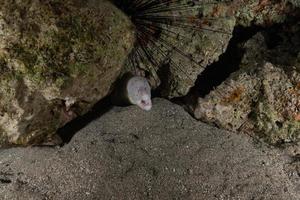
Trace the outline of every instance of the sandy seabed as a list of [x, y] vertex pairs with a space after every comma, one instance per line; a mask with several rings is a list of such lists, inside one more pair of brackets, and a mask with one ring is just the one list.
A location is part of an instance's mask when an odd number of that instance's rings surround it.
[[295, 146], [292, 151], [278, 149], [257, 141], [246, 135], [227, 132], [205, 124], [195, 120], [179, 106], [162, 99], [154, 99], [153, 109], [149, 112], [145, 112], [134, 106], [121, 108], [115, 107], [77, 132], [70, 142], [62, 147], [35, 147], [3, 149], [0, 154], [0, 199], [5, 200], [48, 200], [122, 199], [161, 199], [250, 200], [300, 200], [300, 162], [295, 155], [300, 152], [300, 147]]

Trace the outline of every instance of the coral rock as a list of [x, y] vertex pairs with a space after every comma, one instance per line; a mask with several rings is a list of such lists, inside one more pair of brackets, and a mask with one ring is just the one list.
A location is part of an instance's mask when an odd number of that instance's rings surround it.
[[1, 132], [0, 145], [9, 144], [17, 144], [24, 145], [41, 142], [52, 136], [57, 129], [75, 117], [84, 114], [98, 101], [109, 93], [111, 85], [117, 77], [124, 61], [132, 46], [134, 39], [130, 21], [108, 1], [85, 1], [67, 0], [62, 2], [52, 0], [46, 1], [28, 0], [22, 1], [0, 0], [0, 77], [0, 128]]
[[[299, 49], [300, 39], [299, 37], [300, 29], [299, 25], [291, 25], [281, 31], [277, 31], [275, 36], [273, 32], [260, 32], [255, 35], [243, 45], [245, 52], [240, 65], [240, 69], [232, 74], [220, 85], [203, 98], [199, 97], [197, 102], [191, 106], [191, 111], [197, 119], [216, 124], [220, 127], [235, 131], [243, 131], [253, 134], [253, 132], [267, 141], [272, 144], [276, 144], [284, 142], [295, 142], [300, 140], [300, 69]], [[274, 44], [273, 37], [277, 37], [281, 39], [278, 43]]]

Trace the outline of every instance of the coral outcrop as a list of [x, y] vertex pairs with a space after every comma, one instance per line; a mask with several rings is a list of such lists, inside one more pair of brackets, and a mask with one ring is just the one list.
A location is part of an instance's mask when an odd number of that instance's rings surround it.
[[284, 142], [294, 142], [300, 140], [300, 97], [299, 48], [300, 50], [299, 25], [288, 27], [285, 31], [279, 32], [274, 36], [282, 38], [278, 44], [274, 44], [274, 40], [269, 37], [275, 35], [264, 32], [257, 34], [244, 45], [245, 53], [239, 70], [231, 75], [230, 77], [214, 90], [210, 92], [205, 98], [199, 98], [192, 111], [196, 118], [218, 125], [229, 130], [252, 132], [256, 133], [272, 144], [276, 144]]
[[0, 145], [9, 144], [19, 144], [23, 145], [35, 143], [39, 143], [52, 137], [56, 130], [78, 115], [84, 114], [98, 101], [109, 93], [111, 85], [117, 77], [121, 69], [124, 60], [131, 49], [134, 40], [134, 36], [130, 22], [127, 17], [107, 1], [83, 1], [71, 0], [61, 1], [49, 0], [45, 1], [31, 0], [20, 1], [6, 0], [0, 0], [0, 86]]
[[[182, 16], [189, 19], [183, 24], [180, 20], [172, 26], [166, 25], [162, 31], [161, 36], [162, 41], [167, 41], [170, 48], [160, 47], [160, 51], [155, 52], [153, 57], [157, 58], [162, 55], [168, 55], [163, 64], [157, 71], [161, 81], [162, 96], [169, 98], [181, 97], [187, 94], [194, 85], [197, 78], [205, 69], [218, 60], [220, 56], [227, 50], [228, 44], [232, 36], [235, 26], [249, 27], [254, 25], [262, 27], [268, 27], [278, 23], [284, 22], [287, 18], [295, 13], [294, 11], [299, 3], [295, 1], [288, 2], [284, 0], [275, 1], [269, 0], [255, 0], [243, 1], [239, 0], [229, 1], [205, 1], [205, 0], [192, 6], [187, 11], [175, 10], [171, 13], [176, 16]], [[189, 18], [186, 16], [201, 16], [198, 18]], [[151, 63], [147, 63], [148, 69]]]

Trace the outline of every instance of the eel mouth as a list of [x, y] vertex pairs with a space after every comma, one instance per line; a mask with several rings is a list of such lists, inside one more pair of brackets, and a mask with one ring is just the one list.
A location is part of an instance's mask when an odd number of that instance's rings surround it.
[[150, 99], [150, 101], [146, 101], [142, 100], [141, 103], [137, 104], [137, 106], [138, 106], [142, 109], [146, 111], [152, 110], [151, 109], [152, 107], [152, 103]]

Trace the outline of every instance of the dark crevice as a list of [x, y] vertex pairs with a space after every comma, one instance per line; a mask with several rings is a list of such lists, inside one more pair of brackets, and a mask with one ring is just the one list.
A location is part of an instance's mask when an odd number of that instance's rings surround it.
[[9, 179], [5, 178], [0, 178], [0, 183], [3, 184], [9, 184], [13, 182]]
[[112, 107], [110, 96], [109, 96], [96, 103], [89, 112], [82, 116], [80, 116], [68, 123], [57, 131], [58, 136], [59, 135], [63, 142], [63, 144], [69, 143], [74, 135], [80, 130], [92, 121], [100, 117], [109, 111]]
[[198, 94], [197, 96], [203, 97], [210, 93], [210, 91], [219, 85], [228, 78], [230, 74], [238, 70], [244, 53], [244, 51], [241, 47], [241, 45], [248, 40], [262, 28], [255, 26], [246, 28], [238, 26], [234, 29], [233, 36], [229, 43], [226, 51], [220, 56], [218, 61], [214, 63], [209, 66], [199, 75], [194, 87], [191, 91], [195, 92]]
[[268, 29], [267, 31], [263, 33], [264, 35], [265, 42], [267, 46], [268, 49], [273, 49], [275, 48], [283, 42], [283, 38], [282, 37], [278, 31], [282, 29], [282, 24], [277, 24]]

